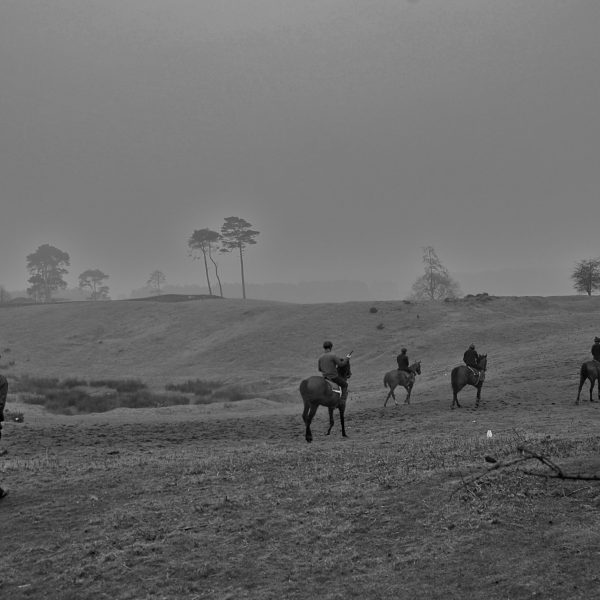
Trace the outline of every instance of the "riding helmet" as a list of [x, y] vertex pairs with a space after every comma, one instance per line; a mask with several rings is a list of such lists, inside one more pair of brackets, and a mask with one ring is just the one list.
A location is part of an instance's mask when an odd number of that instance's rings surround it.
[[331, 349], [333, 346], [332, 342], [327, 340], [323, 342], [323, 348], [326, 349]]

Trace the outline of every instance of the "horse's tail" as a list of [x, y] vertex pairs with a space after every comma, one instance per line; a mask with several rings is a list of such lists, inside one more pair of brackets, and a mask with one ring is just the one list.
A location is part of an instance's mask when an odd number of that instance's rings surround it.
[[389, 381], [388, 378], [388, 374], [387, 372], [384, 376], [383, 381], [384, 387], [386, 388], [390, 387]]
[[459, 367], [456, 367], [452, 369], [451, 374], [451, 384], [452, 388], [454, 391], [458, 391], [458, 377]]
[[299, 391], [303, 399], [307, 396], [308, 392], [308, 381], [309, 380], [306, 379], [302, 380], [299, 386]]

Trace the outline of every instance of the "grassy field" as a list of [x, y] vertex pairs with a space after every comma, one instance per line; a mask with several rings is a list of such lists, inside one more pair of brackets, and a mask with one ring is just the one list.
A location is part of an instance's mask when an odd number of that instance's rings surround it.
[[[8, 414], [23, 413], [24, 422], [6, 421], [1, 442], [8, 454], [0, 458], [0, 484], [11, 492], [2, 502], [0, 593], [1, 598], [116, 599], [167, 598], [385, 598], [588, 599], [600, 591], [600, 481], [600, 403], [589, 403], [586, 388], [581, 405], [574, 406], [580, 363], [588, 358], [600, 310], [597, 298], [474, 298], [434, 306], [393, 302], [299, 305], [253, 301], [117, 302], [0, 308], [0, 366], [13, 388], [23, 376], [102, 380], [139, 380], [152, 392], [193, 379], [217, 381], [252, 391], [246, 399], [154, 408], [118, 408], [105, 413], [60, 415], [23, 401], [17, 392], [9, 393]], [[313, 373], [322, 341], [331, 337], [341, 353], [354, 348], [351, 390], [346, 413], [347, 440], [341, 437], [338, 423], [327, 437], [327, 412], [320, 408], [313, 424], [314, 443], [306, 444], [297, 387], [300, 379]], [[488, 355], [488, 375], [477, 411], [472, 387], [460, 393], [463, 408], [451, 411], [449, 373], [470, 341]], [[421, 360], [423, 372], [416, 383], [410, 405], [384, 407], [383, 373], [393, 367], [400, 345], [407, 345], [411, 360]], [[553, 471], [536, 459], [524, 461], [523, 447], [548, 459], [574, 480], [551, 478]]]

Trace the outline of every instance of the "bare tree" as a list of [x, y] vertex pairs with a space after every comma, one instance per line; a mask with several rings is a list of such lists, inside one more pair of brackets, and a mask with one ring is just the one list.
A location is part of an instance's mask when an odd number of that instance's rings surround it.
[[600, 289], [600, 258], [595, 258], [591, 259], [584, 259], [577, 262], [571, 275], [574, 289], [580, 293], [585, 293], [589, 296], [591, 296], [593, 291]]
[[236, 217], [227, 217], [221, 228], [221, 252], [230, 252], [238, 249], [240, 261], [243, 298], [246, 299], [245, 280], [243, 256], [245, 248], [249, 245], [257, 244], [255, 238], [260, 232], [251, 229], [251, 224], [243, 219]]
[[433, 247], [428, 246], [423, 248], [423, 252], [424, 274], [415, 281], [412, 287], [412, 298], [419, 300], [442, 300], [446, 298], [457, 298], [461, 293], [459, 285], [450, 275], [447, 269], [443, 265]]
[[162, 293], [161, 286], [165, 283], [166, 279], [165, 275], [159, 270], [156, 270], [151, 273], [146, 285], [151, 288], [151, 292], [159, 295]]

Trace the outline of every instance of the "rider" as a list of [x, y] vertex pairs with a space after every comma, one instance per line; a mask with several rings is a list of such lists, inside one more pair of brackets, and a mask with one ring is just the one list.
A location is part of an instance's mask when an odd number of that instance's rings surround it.
[[[2, 423], [4, 420], [4, 410], [7, 396], [8, 386], [7, 380], [4, 376], [0, 375], [0, 439], [1, 437]], [[8, 492], [0, 487], [0, 499], [6, 496]]]
[[401, 371], [410, 372], [409, 365], [409, 359], [407, 355], [407, 349], [403, 346], [400, 353], [397, 357], [398, 370]]
[[480, 369], [478, 365], [479, 357], [474, 344], [470, 344], [469, 348], [465, 352], [463, 356], [463, 360], [466, 365], [471, 368], [476, 370], [478, 373]]
[[332, 341], [325, 341], [323, 344], [324, 353], [318, 358], [318, 370], [322, 373], [324, 378], [340, 385], [342, 392], [340, 400], [345, 400], [347, 396], [348, 384], [347, 379], [339, 375], [338, 368], [348, 365], [348, 357], [342, 359], [332, 352], [333, 346]]
[[600, 363], [600, 337], [595, 337], [593, 347], [592, 345], [591, 352], [594, 360], [599, 361]]

